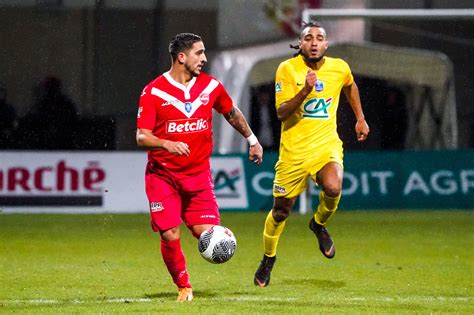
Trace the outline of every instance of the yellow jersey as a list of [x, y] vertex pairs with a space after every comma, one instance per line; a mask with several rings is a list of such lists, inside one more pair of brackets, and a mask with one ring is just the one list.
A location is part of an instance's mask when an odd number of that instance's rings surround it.
[[[349, 65], [343, 60], [338, 58], [324, 57], [324, 63], [318, 70], [314, 70], [317, 75], [317, 82], [313, 90], [306, 98], [298, 109], [286, 120], [282, 122], [279, 155], [279, 160], [291, 162], [301, 162], [314, 156], [314, 152], [326, 144], [343, 146], [337, 132], [337, 111], [342, 87], [351, 85], [354, 81]], [[283, 61], [279, 66], [276, 73], [275, 86], [276, 108], [293, 98], [304, 86], [307, 72], [309, 68], [305, 63], [302, 55]]]

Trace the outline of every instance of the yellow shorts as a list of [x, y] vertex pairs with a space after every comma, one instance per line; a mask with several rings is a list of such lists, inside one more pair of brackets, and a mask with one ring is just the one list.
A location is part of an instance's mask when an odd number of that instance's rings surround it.
[[279, 197], [292, 198], [297, 196], [307, 189], [308, 179], [311, 175], [312, 180], [316, 185], [316, 174], [327, 164], [331, 162], [335, 162], [340, 164], [343, 168], [343, 149], [341, 145], [337, 143], [331, 143], [330, 145], [326, 145], [317, 150], [310, 159], [306, 159], [300, 163], [290, 162], [278, 160], [275, 166], [275, 176], [273, 186], [273, 197]]

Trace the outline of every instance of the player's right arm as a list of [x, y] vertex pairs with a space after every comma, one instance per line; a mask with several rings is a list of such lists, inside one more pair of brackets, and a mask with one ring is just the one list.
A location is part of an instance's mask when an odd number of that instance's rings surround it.
[[[305, 80], [305, 83], [302, 89], [293, 97], [287, 101], [284, 102], [279, 105], [276, 110], [277, 116], [280, 121], [284, 121], [288, 119], [301, 105], [306, 98], [312, 91], [316, 83], [317, 79], [316, 72], [308, 69]], [[279, 73], [277, 73], [277, 82], [284, 82], [282, 81], [278, 81]], [[280, 71], [282, 72], [285, 70], [283, 69]], [[285, 88], [284, 83], [282, 87]], [[282, 73], [281, 76], [285, 76]]]
[[137, 146], [142, 149], [154, 151], [159, 150], [166, 150], [171, 153], [177, 155], [184, 155], [188, 156], [190, 152], [188, 145], [183, 142], [177, 142], [160, 138], [153, 134], [152, 130], [154, 129], [157, 112], [156, 114], [155, 103], [156, 99], [151, 95], [149, 86], [144, 88], [144, 89], [140, 97], [137, 119], [137, 127], [136, 138]]
[[137, 146], [142, 149], [149, 150], [166, 150], [171, 153], [177, 155], [184, 155], [189, 156], [190, 152], [189, 148], [187, 144], [183, 142], [177, 142], [156, 137], [152, 132], [152, 130], [140, 128], [137, 128], [136, 138]]

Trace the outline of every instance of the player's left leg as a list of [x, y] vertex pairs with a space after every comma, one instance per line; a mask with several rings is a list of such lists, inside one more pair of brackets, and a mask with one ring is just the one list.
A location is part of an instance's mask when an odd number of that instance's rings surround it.
[[335, 213], [340, 200], [342, 187], [343, 170], [341, 164], [334, 162], [329, 162], [317, 173], [316, 180], [322, 187], [319, 197], [319, 204], [316, 212], [313, 218], [310, 220], [309, 227], [315, 234], [318, 240], [319, 247], [324, 256], [328, 258], [333, 258], [335, 254], [335, 247], [331, 237], [327, 230], [326, 225], [331, 216]]
[[198, 239], [203, 232], [215, 225], [220, 225], [220, 216], [211, 175], [210, 174], [210, 170], [199, 173], [183, 182], [183, 187], [185, 190], [182, 201], [183, 211], [182, 216], [186, 225], [194, 237]]
[[189, 227], [190, 230], [192, 234], [195, 238], [199, 239], [200, 235], [205, 231], [211, 228], [213, 226], [218, 224], [196, 224], [198, 225], [193, 225]]
[[317, 174], [317, 182], [323, 187], [319, 197], [320, 201], [314, 218], [317, 223], [324, 226], [332, 215], [335, 213], [340, 200], [342, 188], [343, 170], [341, 164], [334, 162], [330, 162], [323, 167]]
[[[184, 222], [194, 237], [198, 239], [203, 232], [215, 225], [220, 225], [220, 217], [213, 187], [213, 183], [210, 170], [206, 170], [194, 176], [186, 178], [180, 181], [181, 189], [182, 187], [182, 197], [181, 201], [182, 211], [181, 216]], [[192, 289], [180, 289], [178, 299], [178, 301], [188, 301], [193, 299], [193, 294]]]

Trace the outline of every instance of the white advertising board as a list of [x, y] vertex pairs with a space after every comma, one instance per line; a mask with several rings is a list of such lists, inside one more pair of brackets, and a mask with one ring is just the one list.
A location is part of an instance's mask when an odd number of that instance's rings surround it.
[[[36, 212], [61, 213], [67, 213], [148, 212], [149, 208], [144, 185], [144, 175], [147, 158], [146, 152], [38, 152], [19, 151], [15, 152], [0, 152], [0, 213], [32, 213]], [[248, 205], [244, 166], [240, 157], [212, 157], [211, 162], [212, 174], [215, 181], [215, 190], [218, 203], [221, 209], [228, 208], [232, 209], [241, 208], [246, 209]]]
[[214, 181], [216, 197], [220, 208], [224, 209], [228, 208], [233, 209], [237, 209], [241, 208], [246, 209], [248, 208], [248, 196], [246, 186], [246, 181], [244, 165], [241, 157], [211, 157], [211, 170]]
[[76, 212], [80, 213], [121, 212], [148, 212], [148, 204], [144, 188], [144, 175], [147, 158], [146, 152], [117, 152], [111, 153], [83, 152], [79, 153], [67, 152], [0, 152], [0, 209], [3, 213], [18, 212]]

